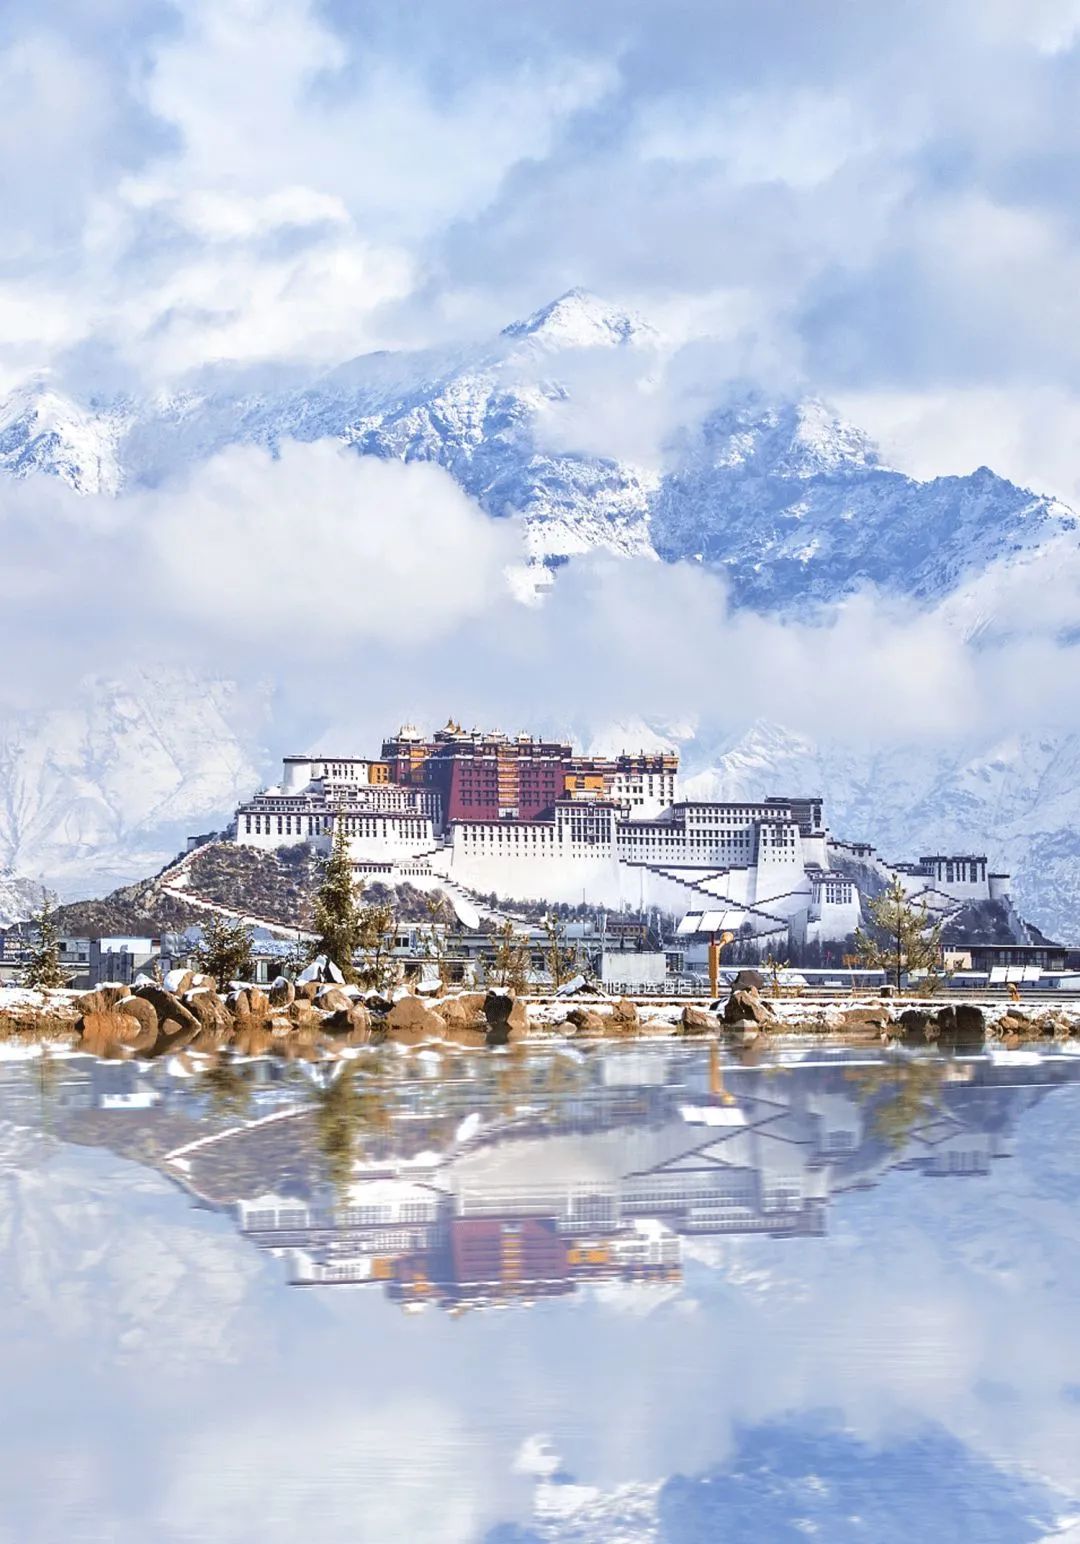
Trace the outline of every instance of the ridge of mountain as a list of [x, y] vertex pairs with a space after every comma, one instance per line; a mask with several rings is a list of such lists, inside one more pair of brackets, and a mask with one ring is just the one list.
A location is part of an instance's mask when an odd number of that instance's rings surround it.
[[683, 785], [686, 796], [707, 799], [750, 799], [807, 788], [821, 794], [831, 830], [847, 840], [869, 840], [889, 862], [940, 851], [988, 853], [992, 868], [1013, 874], [1013, 902], [1023, 916], [1066, 944], [1078, 942], [1076, 919], [1080, 912], [1080, 836], [1077, 825], [1080, 779], [1080, 735], [1010, 734], [990, 743], [974, 742], [915, 756], [893, 746], [862, 747], [790, 733], [781, 726], [760, 719], [741, 737], [713, 746], [691, 745], [692, 768]]
[[666, 358], [662, 336], [638, 316], [573, 289], [495, 337], [472, 345], [360, 356], [310, 381], [254, 391], [249, 381], [218, 372], [180, 391], [105, 403], [79, 403], [43, 377], [29, 383], [0, 406], [0, 468], [17, 477], [51, 472], [82, 492], [110, 493], [159, 483], [234, 443], [275, 447], [287, 440], [338, 439], [365, 455], [442, 465], [492, 517], [520, 517], [532, 559], [552, 566], [598, 548], [618, 555], [697, 560], [731, 575], [734, 602], [762, 609], [834, 601], [868, 583], [922, 601], [940, 599], [997, 560], [1038, 549], [1064, 534], [1077, 546], [1077, 516], [1058, 500], [1019, 488], [983, 466], [970, 474], [921, 481], [883, 465], [871, 439], [813, 395], [784, 401], [738, 381], [718, 387], [712, 407], [669, 432], [659, 464], [569, 448], [575, 435], [564, 426], [554, 443], [550, 418], [576, 401], [575, 371], [583, 355], [617, 360], [624, 379], [639, 385], [656, 377]]

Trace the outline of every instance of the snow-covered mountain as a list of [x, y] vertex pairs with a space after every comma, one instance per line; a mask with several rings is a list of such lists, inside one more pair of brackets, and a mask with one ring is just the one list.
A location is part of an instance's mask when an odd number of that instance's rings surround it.
[[[494, 517], [519, 516], [533, 557], [553, 564], [597, 547], [622, 555], [694, 558], [730, 573], [736, 602], [767, 608], [836, 598], [867, 582], [922, 599], [942, 596], [998, 558], [1037, 547], [1063, 534], [1077, 541], [1077, 519], [1061, 502], [1020, 489], [983, 466], [969, 476], [919, 481], [882, 466], [869, 439], [816, 398], [777, 401], [746, 385], [716, 384], [713, 406], [667, 431], [659, 456], [618, 457], [572, 448], [576, 429], [557, 418], [572, 401], [587, 360], [597, 366], [601, 388], [645, 389], [662, 377], [671, 351], [645, 321], [580, 291], [573, 291], [477, 346], [360, 357], [310, 382], [259, 389], [220, 373], [183, 392], [136, 400], [76, 403], [45, 379], [29, 383], [0, 408], [0, 466], [17, 476], [51, 472], [82, 492], [101, 492], [157, 484], [229, 444], [338, 438], [367, 455], [439, 463]], [[582, 443], [596, 437], [578, 425]]]
[[1014, 875], [1013, 892], [1018, 911], [1056, 936], [1074, 941], [1080, 912], [1080, 833], [1077, 828], [1080, 799], [1080, 736], [1007, 735], [995, 743], [907, 753], [828, 741], [818, 743], [761, 720], [735, 741], [721, 747], [687, 744], [688, 769], [699, 766], [683, 783], [689, 795], [704, 798], [754, 798], [812, 788], [824, 795], [828, 821], [837, 836], [872, 842], [888, 861], [945, 850], [989, 852], [993, 866]]
[[[266, 706], [226, 681], [209, 681], [181, 671], [134, 671], [124, 683], [88, 678], [68, 706], [0, 721], [0, 865], [44, 880], [64, 896], [98, 893], [155, 870], [173, 856], [191, 832], [215, 828], [257, 783], [256, 748]], [[26, 914], [26, 890], [0, 879], [0, 913]]]
[[42, 887], [22, 877], [6, 866], [0, 866], [0, 927], [28, 918], [40, 906], [44, 893]]
[[[440, 464], [493, 518], [518, 520], [534, 561], [553, 569], [587, 551], [703, 564], [729, 576], [733, 605], [781, 614], [837, 600], [869, 584], [919, 605], [944, 605], [959, 633], [979, 637], [1011, 606], [1007, 628], [1015, 630], [1017, 605], [1047, 574], [1080, 573], [1080, 529], [1075, 515], [1057, 500], [1021, 489], [982, 466], [967, 476], [920, 481], [883, 465], [870, 439], [813, 396], [784, 400], [739, 382], [671, 399], [689, 404], [648, 443], [609, 433], [611, 416], [593, 414], [596, 400], [640, 403], [666, 391], [676, 350], [643, 319], [581, 291], [572, 291], [492, 338], [454, 347], [362, 356], [314, 379], [208, 372], [178, 391], [80, 401], [51, 378], [30, 379], [0, 405], [0, 472], [21, 479], [55, 475], [80, 493], [110, 496], [159, 486], [230, 445], [337, 439], [366, 455]], [[261, 724], [222, 705], [229, 688], [166, 675], [160, 689], [150, 669], [133, 687], [93, 689], [78, 709], [0, 724], [0, 861], [73, 891], [137, 877], [173, 849], [187, 826], [214, 825], [259, 780]], [[697, 786], [730, 793], [820, 788], [839, 834], [864, 836], [895, 854], [936, 846], [984, 848], [1018, 874], [1018, 901], [1041, 926], [1072, 936], [1080, 893], [1080, 740], [1034, 735], [944, 752], [921, 745], [901, 754], [808, 742], [759, 727], [745, 742], [682, 744], [690, 767], [715, 773]]]

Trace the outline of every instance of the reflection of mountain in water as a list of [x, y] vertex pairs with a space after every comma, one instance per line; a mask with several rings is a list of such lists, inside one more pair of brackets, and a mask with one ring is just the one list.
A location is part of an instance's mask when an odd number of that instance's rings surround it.
[[606, 1050], [584, 1060], [552, 1048], [484, 1059], [449, 1052], [437, 1062], [375, 1053], [326, 1071], [262, 1061], [197, 1071], [180, 1063], [101, 1063], [82, 1057], [12, 1072], [0, 1086], [0, 1111], [39, 1111], [58, 1137], [109, 1147], [166, 1171], [205, 1206], [229, 1211], [250, 1242], [283, 1257], [296, 1284], [377, 1284], [405, 1306], [479, 1307], [573, 1292], [577, 1282], [608, 1278], [663, 1285], [680, 1279], [683, 1236], [759, 1234], [785, 1238], [823, 1235], [831, 1198], [874, 1185], [897, 1167], [937, 1178], [983, 1175], [1011, 1150], [1012, 1133], [1024, 1111], [1062, 1082], [1080, 1078], [1080, 1063], [1069, 1057], [944, 1060], [838, 1054], [764, 1067], [720, 1064], [716, 1051], [699, 1046]]
[[537, 1487], [534, 1520], [530, 1525], [502, 1524], [489, 1530], [482, 1544], [608, 1544], [612, 1539], [663, 1540], [665, 1544], [714, 1544], [718, 1540], [797, 1541], [813, 1537], [854, 1544], [905, 1544], [914, 1537], [980, 1544], [1033, 1544], [1059, 1534], [1063, 1498], [1035, 1476], [1000, 1468], [936, 1425], [887, 1445], [870, 1446], [823, 1415], [739, 1429], [728, 1463], [696, 1476], [675, 1475], [663, 1483], [628, 1485], [609, 1493], [578, 1484], [564, 1469], [543, 1477]]

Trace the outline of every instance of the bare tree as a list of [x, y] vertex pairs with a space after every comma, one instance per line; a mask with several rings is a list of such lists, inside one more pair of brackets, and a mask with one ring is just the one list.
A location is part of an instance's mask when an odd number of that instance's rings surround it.
[[544, 959], [553, 988], [557, 989], [579, 972], [579, 957], [577, 947], [566, 945], [564, 925], [553, 915], [549, 913], [542, 919], [545, 933]]
[[495, 930], [496, 942], [491, 970], [494, 984], [522, 994], [527, 988], [531, 959], [528, 939], [514, 930], [513, 923], [508, 920]]

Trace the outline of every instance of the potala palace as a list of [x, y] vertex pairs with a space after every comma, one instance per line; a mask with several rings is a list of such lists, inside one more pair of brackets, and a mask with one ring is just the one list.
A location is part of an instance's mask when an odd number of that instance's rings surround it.
[[268, 851], [304, 842], [328, 851], [340, 822], [357, 876], [444, 890], [458, 903], [493, 893], [507, 901], [587, 902], [605, 907], [657, 907], [682, 919], [680, 932], [743, 932], [764, 938], [784, 934], [805, 942], [841, 940], [854, 930], [861, 916], [860, 889], [872, 891], [895, 877], [936, 911], [948, 913], [963, 902], [1002, 899], [1008, 894], [1009, 876], [988, 873], [984, 855], [930, 855], [913, 862], [886, 863], [867, 844], [842, 842], [830, 836], [818, 796], [770, 797], [757, 802], [704, 802], [679, 799], [677, 756], [666, 753], [626, 753], [610, 758], [578, 754], [568, 743], [465, 729], [453, 721], [429, 737], [408, 725], [383, 743], [380, 758], [295, 756], [284, 758], [282, 781], [241, 805], [236, 814], [236, 842]]

